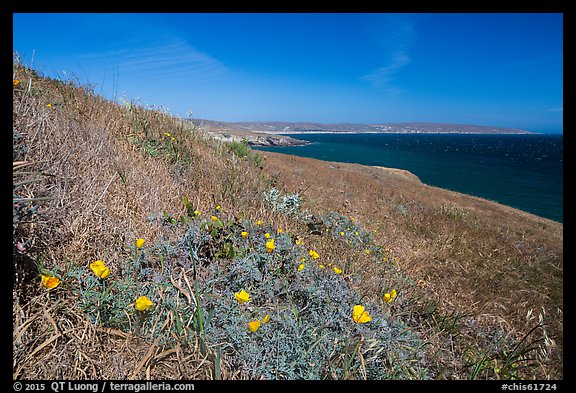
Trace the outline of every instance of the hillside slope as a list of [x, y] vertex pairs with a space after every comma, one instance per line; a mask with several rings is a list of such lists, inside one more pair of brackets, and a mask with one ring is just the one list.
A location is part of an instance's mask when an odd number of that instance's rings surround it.
[[[264, 156], [239, 143], [226, 143], [208, 138], [201, 130], [159, 108], [145, 108], [137, 102], [114, 103], [95, 94], [89, 86], [46, 78], [16, 62], [14, 66], [13, 118], [13, 379], [433, 379], [562, 378], [562, 225], [489, 202], [424, 185], [409, 173], [349, 164], [339, 164], [269, 153]], [[142, 306], [142, 295], [151, 301], [152, 307]]]
[[[462, 317], [456, 322], [479, 339], [493, 330], [503, 329], [521, 338], [529, 325], [540, 317], [547, 330], [546, 334], [557, 342], [552, 351], [561, 365], [563, 292], [563, 225], [495, 202], [422, 184], [416, 177], [393, 171], [353, 164], [325, 162], [307, 158], [268, 152], [266, 156], [267, 170], [291, 191], [300, 192], [320, 211], [331, 210], [355, 216], [375, 232], [377, 240], [396, 255], [403, 270], [415, 281], [420, 281], [425, 289], [427, 301], [442, 308], [448, 315]], [[470, 348], [471, 342], [466, 342], [461, 349]]]

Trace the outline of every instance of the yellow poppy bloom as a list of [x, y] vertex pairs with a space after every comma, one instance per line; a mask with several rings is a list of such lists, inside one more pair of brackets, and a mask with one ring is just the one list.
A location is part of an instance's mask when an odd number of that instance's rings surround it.
[[14, 79], [13, 82], [13, 87], [17, 87], [20, 83], [20, 80], [16, 79]]
[[326, 267], [324, 265], [320, 264], [317, 266], [321, 269], [324, 269]]
[[296, 245], [301, 245], [303, 243], [302, 239], [298, 238], [297, 238], [295, 242]]
[[192, 213], [196, 216], [198, 216], [202, 213], [198, 210], [196, 210]]
[[353, 309], [353, 318], [354, 322], [359, 323], [365, 323], [371, 321], [371, 316], [370, 316], [368, 311], [365, 311], [365, 307], [360, 305], [355, 305]]
[[248, 327], [251, 332], [256, 332], [259, 328], [261, 326], [261, 322], [257, 319], [254, 321], [252, 321], [248, 323]]
[[278, 228], [277, 233], [279, 234], [283, 233], [283, 229], [282, 228]]
[[384, 294], [383, 299], [385, 301], [388, 303], [391, 303], [394, 299], [396, 297], [397, 293], [395, 289], [394, 289], [388, 293]]
[[105, 279], [110, 273], [110, 271], [108, 267], [104, 265], [103, 261], [99, 260], [90, 264], [90, 268], [91, 268], [95, 275], [102, 279]]
[[265, 233], [264, 236], [267, 240], [268, 239], [270, 238], [270, 234], [269, 233]]
[[270, 239], [270, 240], [266, 242], [266, 249], [268, 253], [271, 253], [275, 248], [274, 239]]
[[366, 249], [365, 251], [366, 255], [369, 255], [370, 254], [370, 250]]
[[164, 132], [163, 135], [167, 137], [170, 137], [171, 136], [170, 133], [166, 132]]
[[145, 243], [145, 240], [142, 238], [140, 238], [136, 240], [136, 247], [138, 248], [142, 248]]
[[261, 220], [258, 220], [257, 223], [258, 226], [261, 226], [262, 224]]
[[319, 258], [319, 254], [315, 251], [310, 249], [309, 254], [313, 259], [317, 259]]
[[221, 208], [221, 206], [219, 205], [218, 206], [217, 204], [216, 209], [218, 212]]
[[236, 292], [234, 295], [238, 302], [242, 304], [251, 300], [249, 293], [248, 293], [244, 290], [239, 291], [241, 292]]
[[51, 102], [50, 104], [49, 102], [47, 105], [48, 108], [51, 108], [52, 106]]
[[267, 323], [270, 319], [270, 316], [267, 314], [266, 314], [262, 321], [262, 325], [263, 324]]
[[248, 232], [244, 231], [240, 233], [242, 234], [240, 235], [244, 238], [247, 238], [248, 236]]
[[41, 278], [41, 282], [44, 287], [48, 289], [52, 289], [57, 287], [60, 283], [61, 282], [59, 278], [54, 276], [46, 275], [42, 275]]
[[304, 269], [305, 265], [303, 263], [299, 265], [297, 270], [300, 271]]
[[334, 265], [333, 269], [336, 274], [340, 275], [342, 272], [342, 270], [338, 268], [335, 266]]
[[146, 311], [149, 307], [153, 305], [152, 301], [150, 301], [146, 296], [142, 296], [138, 298], [135, 303], [135, 308], [139, 311]]
[[340, 232], [340, 236], [344, 236], [346, 234], [344, 232]]
[[211, 218], [212, 221], [217, 221], [218, 219], [216, 216], [212, 215]]

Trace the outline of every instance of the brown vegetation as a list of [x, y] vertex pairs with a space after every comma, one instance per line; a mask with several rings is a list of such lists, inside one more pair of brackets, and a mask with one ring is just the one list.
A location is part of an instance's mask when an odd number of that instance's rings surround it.
[[[406, 276], [418, 283], [417, 290], [403, 297], [398, 318], [412, 322], [412, 326], [429, 344], [427, 363], [434, 378], [470, 378], [471, 365], [504, 367], [503, 342], [495, 342], [495, 332], [501, 332], [504, 340], [517, 340], [534, 360], [521, 374], [525, 378], [562, 378], [562, 317], [563, 225], [494, 203], [424, 185], [408, 173], [358, 165], [333, 163], [269, 153], [262, 166], [230, 154], [225, 144], [205, 139], [200, 130], [162, 110], [130, 103], [119, 105], [94, 94], [90, 87], [44, 78], [16, 63], [14, 69], [13, 123], [13, 161], [27, 164], [27, 171], [15, 171], [14, 180], [22, 183], [15, 193], [34, 202], [40, 209], [33, 219], [14, 224], [13, 351], [13, 378], [18, 379], [184, 379], [243, 378], [243, 374], [193, 340], [186, 346], [165, 347], [128, 332], [93, 325], [77, 305], [77, 299], [65, 282], [58, 290], [49, 292], [39, 285], [38, 268], [65, 269], [105, 258], [113, 274], [137, 237], [152, 242], [161, 235], [162, 227], [148, 217], [159, 212], [186, 213], [181, 201], [185, 195], [196, 209], [207, 213], [220, 204], [223, 216], [236, 219], [262, 220], [293, 233], [303, 233], [302, 222], [267, 209], [261, 195], [273, 185], [287, 192], [301, 192], [307, 210], [320, 215], [334, 210], [353, 217], [372, 231]], [[350, 280], [358, 290], [375, 299], [379, 298], [387, 282], [364, 265], [359, 255], [350, 270]], [[318, 252], [335, 262], [351, 251], [323, 235], [316, 240]], [[477, 375], [494, 379], [503, 373], [485, 371]], [[25, 253], [16, 246], [24, 244]]]
[[[481, 351], [489, 335], [498, 328], [521, 339], [538, 321], [537, 315], [541, 314], [545, 332], [555, 343], [548, 342], [547, 348], [553, 360], [551, 368], [543, 368], [537, 375], [541, 378], [561, 378], [563, 301], [563, 225], [487, 200], [426, 185], [404, 171], [384, 169], [352, 164], [328, 162], [266, 152], [266, 170], [291, 192], [301, 192], [317, 211], [336, 211], [355, 217], [367, 227], [375, 231], [379, 243], [392, 250], [406, 274], [422, 284], [423, 294], [421, 313], [428, 314], [427, 307], [435, 307], [441, 314], [463, 316], [462, 324], [467, 333], [457, 337], [445, 336], [445, 346], [440, 350], [439, 358], [458, 359], [464, 363], [464, 350]], [[447, 378], [461, 377], [456, 370], [464, 364], [443, 363], [448, 372]], [[442, 354], [445, 350], [453, 353]]]

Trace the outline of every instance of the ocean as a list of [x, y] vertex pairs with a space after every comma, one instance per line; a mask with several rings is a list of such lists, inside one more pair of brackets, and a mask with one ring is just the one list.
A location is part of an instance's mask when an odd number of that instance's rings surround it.
[[290, 136], [311, 142], [304, 146], [268, 147], [254, 147], [255, 150], [272, 151], [330, 161], [354, 163], [366, 165], [405, 169], [415, 174], [423, 183], [488, 199], [559, 222], [563, 222], [563, 136], [556, 134], [348, 134], [290, 134]]

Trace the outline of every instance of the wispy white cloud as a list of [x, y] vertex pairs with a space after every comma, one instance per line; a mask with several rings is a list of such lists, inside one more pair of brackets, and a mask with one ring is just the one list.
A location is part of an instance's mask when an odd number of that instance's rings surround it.
[[552, 107], [554, 108], [549, 108], [544, 111], [546, 112], [563, 112], [563, 107]]
[[[410, 64], [411, 60], [407, 53], [400, 51], [393, 54], [388, 64], [375, 70], [361, 78], [368, 81], [376, 88], [394, 89], [391, 86], [391, 81], [395, 79], [395, 73], [406, 65]], [[393, 91], [397, 91], [396, 87]]]
[[227, 74], [228, 70], [224, 64], [210, 55], [198, 50], [188, 43], [180, 39], [170, 38], [165, 38], [161, 40], [155, 39], [126, 42], [106, 52], [82, 56], [81, 61], [90, 63], [97, 62], [118, 67], [119, 72], [130, 77], [162, 79], [168, 81], [204, 82], [222, 78]]
[[388, 16], [383, 25], [384, 30], [376, 33], [379, 48], [383, 61], [383, 65], [368, 73], [362, 76], [361, 79], [369, 82], [373, 87], [393, 93], [402, 91], [402, 89], [390, 83], [396, 79], [399, 71], [411, 63], [410, 50], [416, 40], [415, 20], [407, 18], [403, 16]]

